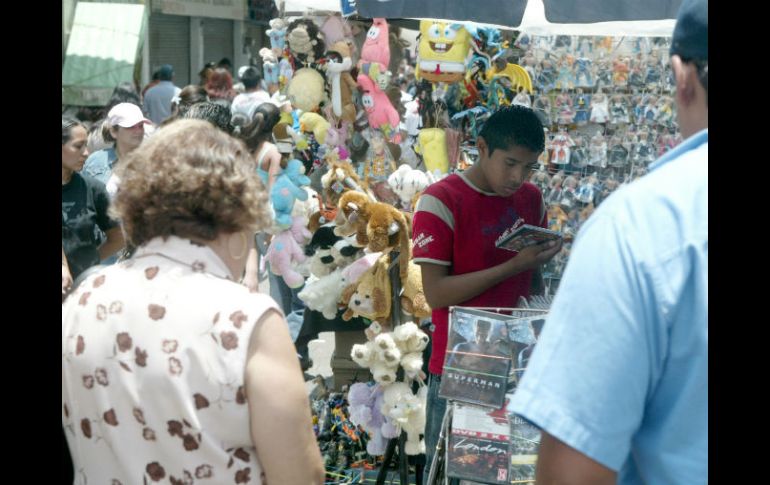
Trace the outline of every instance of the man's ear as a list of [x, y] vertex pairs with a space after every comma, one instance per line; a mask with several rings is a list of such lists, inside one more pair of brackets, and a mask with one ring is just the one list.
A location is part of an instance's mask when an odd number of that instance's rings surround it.
[[676, 84], [676, 99], [677, 105], [684, 106], [691, 104], [694, 100], [696, 95], [695, 90], [695, 85], [698, 81], [696, 68], [693, 64], [684, 63], [679, 55], [673, 55], [671, 58], [671, 64]]

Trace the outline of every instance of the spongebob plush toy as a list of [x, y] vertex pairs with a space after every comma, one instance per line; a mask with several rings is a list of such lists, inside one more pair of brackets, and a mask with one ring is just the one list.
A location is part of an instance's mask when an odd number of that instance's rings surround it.
[[428, 20], [422, 20], [419, 25], [421, 34], [418, 52], [418, 65], [417, 74], [418, 78], [434, 82], [446, 82], [451, 83], [461, 81], [466, 71], [465, 61], [470, 48], [471, 36], [464, 27], [459, 24]]

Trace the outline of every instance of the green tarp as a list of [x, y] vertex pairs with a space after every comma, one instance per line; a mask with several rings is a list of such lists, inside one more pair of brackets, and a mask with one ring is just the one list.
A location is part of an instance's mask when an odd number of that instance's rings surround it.
[[133, 81], [134, 77], [135, 65], [140, 57], [144, 37], [145, 19], [145, 6], [136, 4], [97, 3], [79, 2], [76, 8], [62, 73], [62, 104], [80, 106], [102, 106], [107, 103], [115, 86], [124, 81]]

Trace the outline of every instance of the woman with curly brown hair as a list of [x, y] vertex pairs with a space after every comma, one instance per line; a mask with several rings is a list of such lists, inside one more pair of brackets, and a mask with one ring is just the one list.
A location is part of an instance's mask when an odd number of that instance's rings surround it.
[[309, 405], [301, 373], [283, 314], [269, 296], [251, 293], [236, 281], [241, 277], [254, 232], [267, 224], [267, 197], [245, 145], [201, 120], [179, 120], [161, 129], [117, 167], [121, 183], [112, 208], [122, 222], [128, 240], [138, 248], [130, 259], [90, 275], [70, 296], [62, 308], [63, 422], [80, 483], [138, 483], [168, 479], [173, 483], [208, 478], [217, 483], [321, 484], [325, 478], [320, 454], [313, 434]]

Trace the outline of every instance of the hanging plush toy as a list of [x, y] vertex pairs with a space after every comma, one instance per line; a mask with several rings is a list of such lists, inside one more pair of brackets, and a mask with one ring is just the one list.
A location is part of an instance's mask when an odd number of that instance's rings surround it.
[[358, 382], [351, 385], [347, 398], [349, 405], [351, 422], [362, 427], [370, 436], [366, 449], [368, 454], [372, 456], [384, 455], [387, 447], [388, 439], [398, 437], [399, 431], [397, 427], [393, 425], [390, 419], [383, 416], [381, 409], [383, 401], [383, 388], [378, 385], [373, 385]]
[[357, 83], [362, 93], [362, 103], [367, 114], [368, 121], [371, 128], [381, 130], [386, 137], [393, 143], [399, 143], [401, 138], [398, 129], [400, 122], [400, 118], [398, 113], [392, 105], [385, 92], [378, 88], [369, 77], [363, 74], [358, 75]]
[[332, 106], [333, 112], [335, 116], [351, 123], [355, 122], [356, 114], [356, 110], [352, 100], [352, 94], [356, 87], [356, 82], [352, 77], [350, 73], [352, 66], [352, 62], [350, 49], [346, 42], [341, 41], [333, 44], [327, 54], [328, 60], [326, 66], [328, 82], [331, 88]]
[[285, 20], [281, 18], [270, 19], [269, 24], [271, 28], [266, 31], [266, 33], [270, 39], [271, 48], [276, 58], [277, 57], [281, 57], [284, 53], [286, 49], [286, 42], [287, 24]]
[[366, 230], [369, 250], [373, 252], [384, 251], [390, 248], [400, 250], [399, 265], [399, 273], [402, 280], [406, 279], [409, 260], [411, 256], [410, 226], [405, 214], [389, 204], [378, 202], [369, 205], [368, 209], [369, 213]]
[[305, 221], [300, 217], [296, 217], [293, 221], [290, 229], [280, 233], [273, 238], [265, 255], [265, 259], [270, 263], [270, 271], [278, 276], [282, 276], [287, 285], [291, 288], [298, 288], [304, 284], [304, 277], [295, 269], [297, 264], [305, 261], [305, 256], [300, 245], [304, 244], [311, 236], [310, 232], [305, 228]]
[[279, 86], [280, 82], [280, 75], [278, 61], [273, 50], [266, 48], [261, 48], [258, 54], [262, 57], [263, 67], [263, 77], [268, 86], [268, 87], [275, 86]]
[[288, 162], [287, 166], [276, 178], [271, 190], [271, 199], [275, 215], [275, 221], [279, 226], [288, 227], [292, 224], [292, 211], [296, 198], [303, 201], [308, 199], [308, 193], [300, 187], [310, 184], [310, 179], [304, 175], [304, 167], [301, 161], [293, 159]]
[[408, 314], [413, 316], [417, 320], [431, 316], [432, 310], [428, 304], [424, 292], [422, 283], [421, 268], [420, 266], [410, 261], [408, 265], [408, 270], [407, 277], [402, 282], [403, 293], [401, 297], [401, 303], [403, 311]]
[[446, 144], [446, 135], [444, 130], [440, 128], [423, 128], [419, 133], [418, 138], [418, 142], [415, 146], [415, 151], [422, 156], [427, 171], [443, 174], [448, 173], [449, 167], [449, 161], [448, 152]]
[[301, 18], [291, 22], [288, 27], [287, 39], [290, 51], [296, 61], [305, 65], [318, 62], [323, 56], [326, 49], [323, 37], [315, 23], [308, 19]]
[[328, 130], [331, 124], [319, 114], [311, 112], [305, 112], [300, 117], [300, 130], [303, 132], [312, 132], [314, 135], [317, 142], [321, 144], [325, 143]]
[[429, 184], [429, 180], [425, 172], [413, 168], [406, 164], [402, 164], [388, 178], [388, 183], [391, 188], [400, 198], [402, 207], [407, 210], [411, 210], [411, 201], [417, 193], [423, 191]]
[[[390, 316], [391, 308], [391, 287], [388, 272], [389, 258], [386, 254], [378, 260], [372, 267], [363, 274], [356, 285], [351, 285], [343, 291], [341, 302], [349, 307], [342, 317], [347, 322], [355, 316], [361, 316], [371, 320], [385, 320]], [[400, 355], [394, 360], [397, 366]]]
[[308, 309], [321, 312], [326, 320], [333, 320], [337, 316], [338, 310], [338, 302], [346, 285], [342, 277], [342, 269], [337, 269], [329, 274], [321, 277], [312, 276], [305, 282], [305, 286], [297, 295], [305, 304]]
[[389, 28], [385, 18], [374, 18], [373, 23], [367, 33], [366, 39], [362, 48], [361, 57], [358, 63], [359, 72], [368, 76], [380, 90], [384, 90], [388, 83], [389, 79], [387, 75], [390, 61]]
[[[377, 193], [377, 183], [386, 181], [390, 174], [396, 170], [395, 162], [383, 136], [379, 131], [373, 131], [368, 138], [369, 146], [363, 171], [363, 175], [364, 183]], [[380, 196], [379, 200], [383, 200]]]
[[335, 43], [339, 41], [344, 41], [353, 37], [352, 31], [348, 23], [341, 17], [339, 13], [334, 14], [326, 17], [320, 28], [327, 45]]
[[346, 191], [351, 189], [356, 190], [361, 190], [361, 182], [352, 165], [348, 161], [331, 161], [327, 163], [328, 169], [321, 179], [323, 190], [324, 204], [336, 206], [342, 194]]
[[308, 68], [302, 68], [297, 71], [289, 83], [287, 91], [288, 97], [294, 107], [306, 112], [316, 111], [321, 103], [324, 99], [324, 80], [320, 73], [314, 69]]
[[417, 455], [425, 452], [425, 441], [419, 437], [424, 433], [426, 421], [427, 391], [427, 386], [421, 386], [416, 395], [412, 393], [410, 386], [402, 382], [396, 382], [385, 389], [382, 410], [384, 415], [393, 419], [395, 424], [407, 433], [407, 437], [404, 449], [407, 455]]
[[416, 72], [417, 77], [434, 82], [444, 82], [451, 83], [461, 81], [465, 73], [465, 60], [470, 48], [471, 38], [466, 29], [459, 24], [427, 20], [421, 20], [420, 25], [420, 41], [418, 49], [418, 68]]
[[337, 213], [335, 223], [334, 234], [343, 237], [356, 234], [356, 242], [359, 247], [364, 247], [369, 243], [366, 231], [369, 215], [369, 205], [373, 203], [372, 199], [366, 194], [358, 191], [349, 190], [343, 193], [339, 200]]

